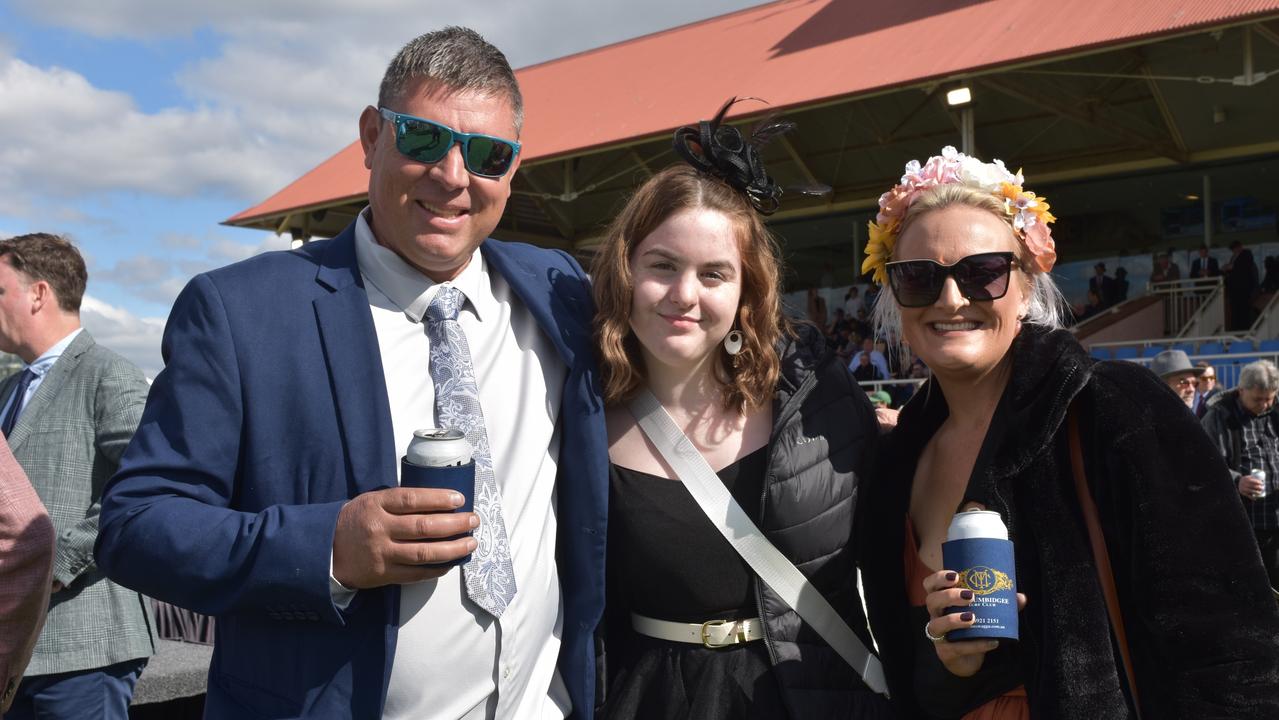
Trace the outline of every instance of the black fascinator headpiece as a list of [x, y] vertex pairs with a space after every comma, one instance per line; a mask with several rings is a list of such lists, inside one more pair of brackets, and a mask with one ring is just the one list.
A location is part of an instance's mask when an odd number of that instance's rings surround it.
[[[734, 97], [726, 101], [712, 120], [699, 122], [696, 126], [684, 126], [675, 131], [673, 141], [675, 150], [685, 161], [702, 171], [722, 179], [743, 194], [754, 208], [763, 215], [770, 215], [778, 209], [783, 190], [766, 172], [759, 152], [762, 147], [774, 138], [793, 130], [796, 126], [794, 122], [780, 119], [773, 115], [766, 117], [753, 128], [748, 139], [735, 127], [721, 123], [729, 108], [740, 100]], [[812, 194], [824, 194], [829, 188], [816, 189]]]

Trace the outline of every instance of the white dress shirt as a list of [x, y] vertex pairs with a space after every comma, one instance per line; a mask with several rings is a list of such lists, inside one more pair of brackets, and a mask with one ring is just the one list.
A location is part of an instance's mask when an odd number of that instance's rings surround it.
[[[560, 434], [557, 421], [567, 369], [550, 341], [504, 279], [488, 268], [478, 248], [465, 270], [451, 282], [468, 297], [458, 319], [472, 355], [512, 557], [518, 591], [498, 622], [468, 599], [459, 566], [436, 580], [402, 586], [400, 626], [384, 715], [392, 719], [452, 718], [565, 718], [572, 705], [556, 668], [564, 613], [556, 564], [555, 482]], [[356, 220], [356, 255], [369, 298], [387, 388], [397, 452], [404, 453], [415, 429], [434, 427], [434, 387], [428, 371], [429, 343], [421, 320], [438, 287], [377, 241], [366, 220], [367, 210]]]
[[5, 417], [14, 401], [20, 402], [19, 413], [24, 409], [36, 392], [44, 378], [66, 349], [83, 330], [83, 328], [77, 328], [47, 350], [30, 364], [24, 366], [24, 370], [30, 369], [34, 376], [30, 382], [22, 398], [15, 398], [11, 395], [0, 409], [0, 418]]

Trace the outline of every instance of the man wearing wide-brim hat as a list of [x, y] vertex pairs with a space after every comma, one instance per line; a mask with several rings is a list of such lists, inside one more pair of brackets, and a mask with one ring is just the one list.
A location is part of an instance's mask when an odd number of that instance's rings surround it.
[[1193, 406], [1198, 377], [1204, 372], [1205, 368], [1192, 365], [1185, 351], [1175, 349], [1162, 351], [1154, 357], [1149, 366], [1151, 370], [1168, 384], [1182, 399], [1188, 408]]

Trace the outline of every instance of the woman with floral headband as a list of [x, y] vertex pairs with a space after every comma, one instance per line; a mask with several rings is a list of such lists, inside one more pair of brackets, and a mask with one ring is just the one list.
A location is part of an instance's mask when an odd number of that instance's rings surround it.
[[[984, 163], [948, 148], [925, 163], [910, 162], [900, 184], [882, 196], [864, 268], [891, 289], [874, 309], [880, 333], [899, 333], [932, 371], [932, 378], [902, 410], [863, 502], [864, 575], [870, 618], [895, 700], [908, 717], [1025, 718], [1279, 718], [1279, 615], [1227, 470], [1192, 415], [1157, 377], [1134, 363], [1094, 361], [1060, 325], [1061, 296], [1049, 274], [1056, 257], [1048, 205], [999, 162]], [[980, 640], [947, 641], [947, 632], [974, 626], [971, 591], [942, 562], [941, 546], [954, 513], [975, 507], [998, 511], [1014, 544], [1017, 588], [1023, 594], [1019, 642]], [[1115, 643], [1104, 588], [1113, 585], [1117, 608]], [[1097, 547], [1091, 542], [1084, 508], [1096, 504]], [[1097, 571], [1108, 554], [1111, 573]]]
[[[861, 477], [878, 430], [870, 403], [813, 326], [789, 326], [779, 311], [779, 267], [776, 248], [760, 216], [777, 208], [780, 190], [764, 170], [756, 150], [762, 139], [790, 126], [770, 123], [745, 140], [734, 127], [719, 124], [727, 105], [714, 120], [676, 132], [676, 149], [689, 162], [660, 171], [638, 189], [607, 233], [592, 270], [598, 313], [596, 325], [610, 440], [611, 475], [608, 591], [601, 679], [605, 688], [601, 718], [617, 719], [727, 719], [888, 718], [890, 708], [788, 603], [778, 589], [761, 581], [717, 527], [726, 513], [705, 514], [689, 473], [665, 454], [644, 419], [667, 414], [679, 439], [714, 484], [745, 522], [731, 525], [740, 536], [749, 523], [807, 577], [807, 592], [820, 595], [836, 609], [848, 636], [871, 646], [855, 578], [853, 519]], [[867, 681], [882, 686], [882, 670]], [[879, 662], [869, 655], [858, 670]]]

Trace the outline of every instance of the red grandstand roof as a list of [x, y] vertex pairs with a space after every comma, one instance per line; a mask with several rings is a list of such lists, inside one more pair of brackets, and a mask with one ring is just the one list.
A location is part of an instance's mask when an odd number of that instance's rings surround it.
[[[1048, 4], [1038, 0], [913, 0], [906, 2], [851, 0], [782, 0], [532, 66], [517, 71], [525, 102], [524, 163], [542, 160], [666, 132], [696, 117], [709, 116], [726, 97], [750, 95], [767, 99], [775, 109], [804, 106], [979, 70], [1103, 48], [1240, 21], [1279, 10], [1279, 0], [1073, 0]], [[357, 141], [265, 201], [230, 218], [228, 224], [245, 224], [255, 219], [363, 196], [367, 191], [367, 173]], [[756, 112], [759, 107], [745, 104], [741, 112]]]

